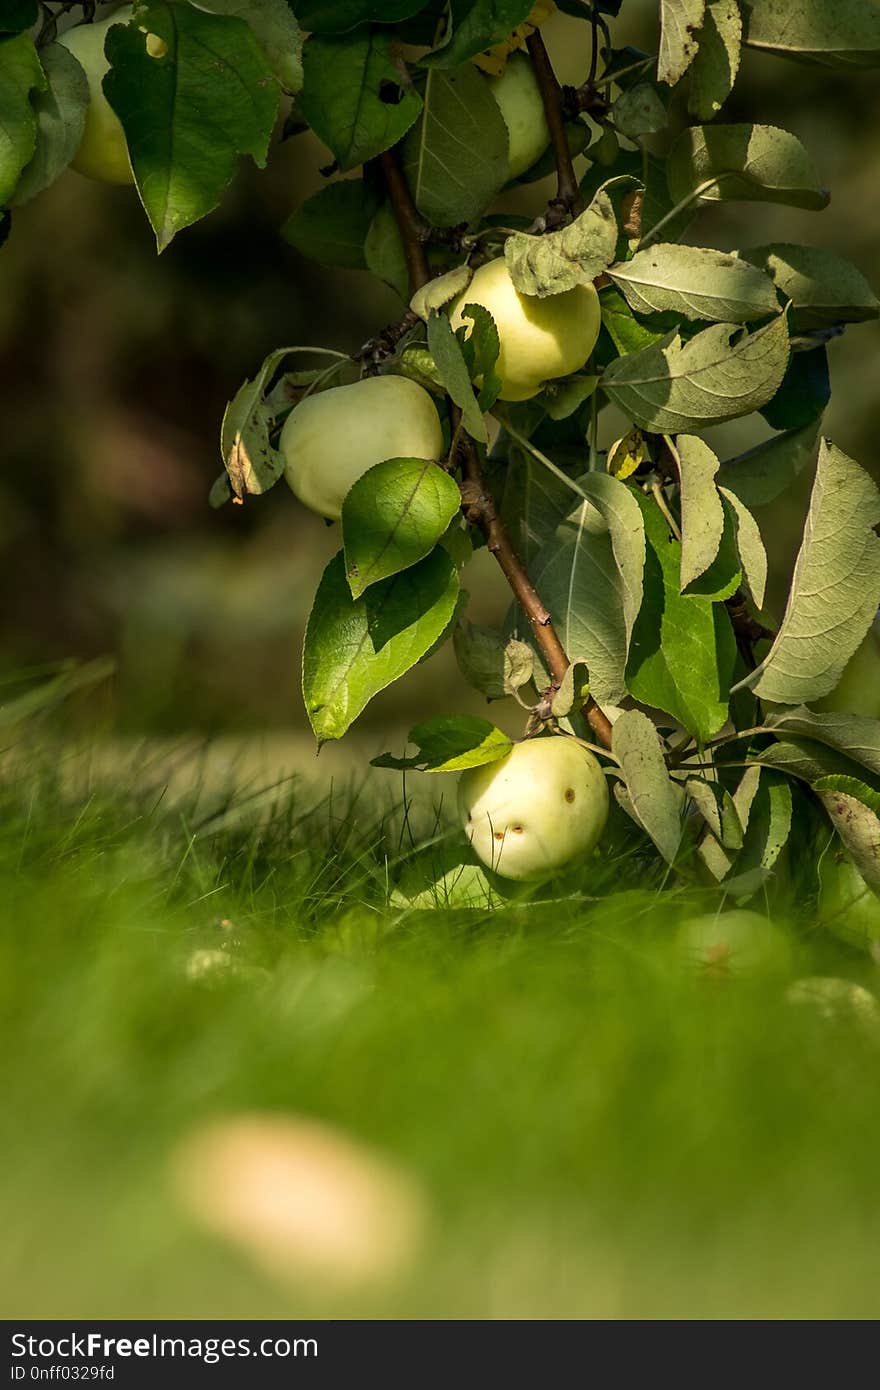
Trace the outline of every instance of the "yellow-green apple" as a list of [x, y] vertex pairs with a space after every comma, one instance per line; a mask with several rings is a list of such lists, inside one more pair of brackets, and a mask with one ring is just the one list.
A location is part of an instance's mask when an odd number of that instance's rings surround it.
[[508, 129], [508, 176], [512, 179], [525, 172], [539, 159], [549, 144], [550, 136], [540, 91], [531, 61], [525, 53], [515, 53], [510, 58], [502, 74], [489, 81], [490, 89]]
[[464, 771], [459, 781], [458, 802], [461, 821], [472, 846], [483, 863], [501, 875], [514, 880], [541, 880], [589, 855], [600, 838], [608, 816], [609, 800], [606, 781], [597, 759], [575, 739], [563, 736], [531, 738], [515, 745], [505, 757], [490, 764]]
[[100, 21], [79, 25], [64, 32], [58, 40], [80, 63], [88, 81], [89, 99], [83, 136], [70, 167], [95, 180], [117, 184], [128, 184], [134, 181], [123, 126], [103, 93], [102, 80], [110, 66], [104, 52], [104, 46], [108, 31], [113, 24], [127, 24], [131, 18], [133, 7], [127, 6]]
[[464, 317], [463, 311], [468, 304], [480, 304], [492, 315], [499, 333], [500, 349], [496, 370], [502, 384], [500, 395], [502, 400], [514, 401], [527, 399], [538, 394], [544, 382], [573, 373], [584, 365], [595, 345], [600, 327], [600, 308], [597, 293], [592, 285], [579, 285], [562, 293], [541, 298], [519, 293], [514, 287], [505, 260], [497, 258], [478, 268], [467, 288], [454, 303], [450, 316], [454, 330], [464, 325], [470, 330], [471, 320]]
[[353, 384], [338, 386], [306, 397], [294, 407], [284, 424], [279, 445], [285, 460], [285, 477], [295, 495], [310, 509], [329, 519], [339, 519], [344, 498], [355, 482], [373, 466], [390, 458], [439, 459], [443, 449], [443, 434], [440, 419], [432, 398], [425, 389], [408, 378], [392, 375], [367, 377]]

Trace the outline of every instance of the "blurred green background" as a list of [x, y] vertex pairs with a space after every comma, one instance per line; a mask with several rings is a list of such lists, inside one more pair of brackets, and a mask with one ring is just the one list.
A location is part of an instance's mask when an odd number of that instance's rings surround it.
[[[0, 619], [0, 660], [6, 669], [111, 652], [119, 658], [118, 677], [99, 709], [115, 728], [136, 733], [307, 731], [298, 685], [299, 648], [311, 597], [339, 534], [299, 507], [284, 485], [241, 508], [209, 509], [206, 495], [219, 469], [218, 427], [226, 401], [276, 345], [314, 342], [353, 350], [401, 311], [396, 295], [360, 272], [326, 271], [299, 257], [278, 235], [288, 213], [321, 184], [328, 153], [309, 135], [275, 144], [267, 172], [246, 163], [216, 214], [179, 236], [160, 259], [134, 191], [102, 186], [67, 172], [50, 191], [16, 213], [10, 240], [0, 255], [0, 400], [6, 435], [0, 482], [0, 534], [8, 597]], [[834, 247], [878, 282], [876, 164], [880, 148], [880, 87], [874, 72], [839, 74], [747, 53], [725, 120], [756, 119], [789, 127], [804, 140], [833, 196], [824, 214], [747, 203], [703, 211], [688, 239], [729, 249], [781, 238]], [[825, 431], [876, 474], [880, 324], [853, 328], [831, 348], [834, 395]], [[482, 702], [463, 685], [449, 648], [371, 705], [358, 728], [372, 744], [420, 715], [452, 707], [477, 710]], [[772, 602], [780, 605], [810, 486], [806, 478], [796, 493], [760, 516], [773, 567]], [[557, 14], [544, 30], [561, 79], [579, 82], [587, 69], [587, 26]], [[465, 583], [476, 597], [471, 617], [487, 622], [504, 612], [506, 593], [484, 554]], [[654, 50], [657, 5], [651, 0], [626, 0], [614, 39]], [[718, 448], [729, 455], [768, 432], [759, 420], [714, 431]], [[537, 211], [546, 202], [549, 183], [508, 194], [507, 203]], [[606, 411], [605, 439], [621, 431]], [[515, 707], [499, 722], [519, 723]]]

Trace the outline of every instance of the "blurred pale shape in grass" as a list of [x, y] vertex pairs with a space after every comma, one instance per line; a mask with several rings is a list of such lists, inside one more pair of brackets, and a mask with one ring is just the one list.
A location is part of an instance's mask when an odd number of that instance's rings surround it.
[[427, 1202], [413, 1177], [342, 1131], [306, 1117], [245, 1113], [203, 1124], [186, 1136], [173, 1154], [171, 1172], [178, 1198], [190, 1216], [209, 1231], [231, 1243], [268, 1274], [285, 1281], [315, 1278], [334, 1286], [362, 1286], [389, 1280], [404, 1272], [418, 1253], [427, 1220]]
[[187, 978], [195, 982], [210, 984], [229, 978], [248, 980], [255, 982], [270, 978], [269, 972], [260, 967], [246, 964], [237, 960], [225, 950], [211, 949], [197, 949], [187, 958], [185, 969]]
[[800, 979], [791, 984], [786, 991], [786, 998], [789, 1003], [812, 1009], [818, 1016], [830, 1023], [853, 1024], [860, 1030], [880, 1043], [880, 1005], [874, 995], [867, 989], [852, 981], [836, 977], [813, 976]]

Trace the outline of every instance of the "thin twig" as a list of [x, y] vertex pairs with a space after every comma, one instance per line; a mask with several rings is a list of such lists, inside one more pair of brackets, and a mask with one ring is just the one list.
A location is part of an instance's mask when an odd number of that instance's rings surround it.
[[[551, 616], [534, 587], [495, 508], [494, 501], [483, 479], [480, 457], [475, 442], [463, 431], [459, 432], [460, 414], [456, 406], [450, 409], [453, 437], [458, 437], [458, 455], [462, 471], [462, 510], [467, 520], [482, 530], [490, 553], [494, 556], [529, 624], [555, 688], [561, 684], [571, 664], [552, 622]], [[410, 190], [393, 151], [388, 151], [380, 157], [389, 197], [403, 241], [412, 293], [422, 287], [431, 277], [422, 239], [424, 224], [415, 206]], [[606, 746], [611, 744], [611, 724], [591, 696], [583, 708], [583, 714], [599, 742]]]
[[396, 220], [401, 234], [409, 278], [411, 293], [423, 287], [431, 278], [425, 247], [427, 224], [418, 212], [394, 150], [390, 149], [383, 152], [378, 158]]
[[717, 185], [719, 181], [718, 177], [714, 176], [703, 181], [670, 209], [640, 240], [638, 249], [643, 249], [651, 243], [657, 235], [666, 225], [687, 208], [713, 186]]
[[562, 104], [561, 89], [554, 72], [540, 31], [536, 30], [526, 40], [542, 99], [557, 170], [557, 194], [550, 206], [556, 215], [547, 223], [566, 221], [582, 209], [582, 201], [569, 147]]

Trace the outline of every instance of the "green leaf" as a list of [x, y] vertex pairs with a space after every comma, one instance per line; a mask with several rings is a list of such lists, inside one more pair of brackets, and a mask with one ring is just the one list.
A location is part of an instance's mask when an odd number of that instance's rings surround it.
[[837, 712], [817, 712], [804, 707], [770, 711], [766, 718], [767, 725], [779, 736], [797, 736], [816, 741], [836, 750], [880, 778], [880, 721], [860, 716]]
[[727, 719], [729, 689], [736, 658], [736, 643], [724, 608], [701, 596], [683, 596], [680, 592], [681, 545], [670, 536], [665, 520], [653, 500], [633, 489], [643, 515], [648, 549], [645, 567], [643, 603], [634, 628], [627, 668], [627, 686], [631, 695], [642, 703], [665, 711], [702, 741], [715, 734]]
[[742, 37], [742, 20], [737, 0], [711, 0], [706, 6], [703, 24], [699, 34], [699, 49], [691, 68], [691, 87], [688, 105], [689, 113], [701, 121], [710, 121], [719, 111], [733, 88], [739, 68]]
[[761, 415], [772, 428], [785, 432], [816, 426], [830, 399], [831, 391], [827, 352], [824, 344], [810, 350], [793, 353], [780, 386], [773, 398], [761, 408]]
[[617, 284], [635, 313], [671, 312], [686, 319], [747, 323], [778, 312], [779, 306], [773, 282], [757, 268], [732, 253], [672, 243], [660, 243], [638, 252], [630, 261], [608, 267], [609, 277]]
[[489, 701], [503, 698], [506, 694], [504, 674], [505, 641], [496, 629], [465, 622], [457, 626], [453, 635], [453, 647], [460, 672], [472, 687], [484, 695]]
[[571, 662], [582, 661], [589, 671], [591, 693], [600, 704], [619, 704], [626, 694], [625, 670], [633, 632], [642, 605], [645, 540], [641, 516], [635, 495], [625, 484], [599, 472], [583, 475], [574, 486], [583, 499], [529, 566], [534, 584], [547, 608]]
[[673, 86], [679, 81], [696, 57], [699, 41], [696, 35], [704, 20], [705, 0], [660, 0], [660, 39], [657, 72], [658, 80]]
[[600, 297], [602, 323], [620, 357], [639, 352], [664, 338], [663, 331], [651, 329], [637, 320], [622, 294], [618, 290], [611, 288], [603, 288]]
[[199, 8], [216, 14], [238, 17], [249, 25], [265, 54], [273, 73], [289, 95], [299, 94], [303, 84], [302, 39], [299, 26], [287, 0], [199, 0]]
[[550, 704], [552, 714], [558, 719], [567, 717], [575, 710], [581, 710], [590, 692], [589, 677], [585, 663], [573, 662], [567, 668], [558, 688], [552, 696]]
[[503, 675], [505, 694], [514, 695], [533, 679], [535, 670], [535, 657], [533, 649], [526, 643], [515, 638], [511, 638], [505, 644], [503, 656]]
[[596, 375], [575, 374], [569, 377], [558, 379], [545, 383], [540, 398], [549, 418], [555, 421], [566, 420], [576, 413], [583, 404], [595, 394], [599, 379]]
[[374, 22], [392, 24], [416, 14], [425, 5], [425, 0], [293, 0], [292, 7], [305, 30], [314, 33], [343, 33], [362, 24]]
[[691, 582], [686, 592], [688, 596], [698, 596], [720, 603], [732, 597], [741, 586], [743, 579], [742, 566], [738, 552], [735, 514], [725, 506], [723, 510], [723, 529], [718, 552], [706, 570]]
[[678, 796], [668, 774], [661, 739], [652, 721], [642, 711], [626, 710], [617, 717], [612, 728], [612, 752], [618, 760], [632, 809], [636, 818], [650, 837], [667, 863], [672, 863], [677, 855], [681, 838], [681, 825]]
[[308, 623], [303, 654], [302, 684], [306, 710], [319, 744], [342, 736], [372, 698], [414, 666], [444, 632], [455, 609], [459, 585], [455, 568], [445, 549], [438, 547], [416, 565], [373, 586], [362, 598], [352, 599], [347, 580], [343, 552], [339, 552], [325, 569]]
[[357, 598], [371, 585], [413, 565], [430, 553], [460, 509], [461, 499], [457, 484], [436, 462], [411, 458], [395, 458], [381, 462], [368, 470], [353, 486], [342, 503], [342, 525], [347, 576], [352, 595]]
[[758, 868], [772, 869], [789, 838], [792, 826], [792, 795], [790, 781], [779, 773], [764, 767], [760, 774], [760, 781], [750, 805], [742, 851], [737, 860], [737, 873], [746, 873]]
[[684, 343], [676, 331], [639, 352], [614, 360], [607, 368], [600, 383], [609, 397], [631, 420], [649, 430], [670, 433], [701, 428], [751, 413], [772, 398], [782, 381], [789, 360], [789, 340], [784, 313], [753, 334], [729, 324], [712, 325]]
[[864, 638], [880, 605], [880, 540], [874, 530], [880, 522], [880, 493], [868, 474], [826, 439], [822, 441], [805, 533], [797, 560], [785, 614], [770, 651], [755, 671], [740, 683], [767, 701], [793, 705], [829, 694], [838, 683], [844, 668]]
[[487, 83], [473, 65], [468, 64], [453, 71], [430, 70], [427, 78], [422, 115], [402, 145], [403, 168], [419, 212], [434, 226], [445, 227], [471, 222], [481, 214], [507, 181], [509, 136], [506, 123]]
[[721, 881], [731, 871], [736, 854], [742, 847], [750, 810], [761, 778], [761, 769], [753, 766], [747, 769], [732, 796], [720, 783], [689, 776], [685, 783], [685, 790], [700, 812], [708, 828], [698, 846], [698, 854], [717, 881]]
[[815, 422], [801, 430], [775, 436], [738, 456], [722, 463], [718, 476], [718, 483], [733, 492], [744, 506], [752, 507], [766, 505], [783, 493], [815, 458], [819, 426]]
[[725, 518], [724, 508], [715, 484], [715, 478], [720, 465], [717, 457], [705, 442], [697, 436], [681, 434], [676, 439], [680, 468], [681, 524], [682, 534], [680, 586], [682, 592], [709, 569], [718, 554], [724, 530]]
[[325, 266], [359, 269], [366, 268], [364, 244], [377, 208], [377, 198], [361, 178], [331, 183], [306, 200], [288, 219], [282, 229], [282, 235], [300, 253]]
[[[246, 381], [226, 408], [221, 427], [221, 453], [233, 493], [241, 501], [247, 494], [260, 494], [268, 490], [283, 474], [285, 461], [283, 455], [270, 444], [270, 432], [274, 426], [277, 408], [264, 398], [268, 386], [286, 356], [297, 353], [314, 354], [322, 350], [305, 347], [285, 347], [269, 353], [253, 381]], [[340, 354], [329, 352], [332, 357], [341, 358]], [[309, 373], [311, 380], [317, 374]]]
[[[741, 848], [743, 840], [743, 824], [734, 798], [721, 783], [709, 781], [701, 776], [688, 776], [685, 782], [685, 792], [695, 805], [710, 831], [709, 840], [714, 839], [719, 849], [736, 850]], [[753, 775], [756, 784], [761, 772], [753, 767], [745, 776]]]
[[0, 16], [0, 34], [19, 34], [32, 27], [37, 21], [39, 17], [39, 9], [38, 0], [4, 0]]
[[819, 779], [814, 785], [814, 789], [840, 838], [851, 856], [860, 874], [875, 892], [880, 892], [880, 795], [859, 780], [838, 776]]
[[32, 40], [25, 33], [0, 40], [0, 208], [11, 200], [22, 172], [34, 156], [37, 142], [37, 120], [30, 102], [31, 93], [45, 91], [47, 82]]
[[739, 852], [731, 854], [737, 847], [728, 843], [724, 845], [716, 834], [708, 835], [700, 847], [700, 855], [718, 881], [724, 878], [736, 862], [737, 881], [754, 874], [756, 889], [763, 880], [759, 871], [769, 872], [774, 866], [790, 835], [792, 824], [792, 794], [789, 778], [770, 768], [752, 765], [747, 769], [733, 796], [733, 806], [741, 821], [742, 829]]
[[653, 133], [664, 129], [667, 123], [667, 111], [655, 85], [650, 82], [641, 82], [621, 93], [614, 103], [611, 112], [616, 130], [630, 138]]
[[483, 305], [466, 303], [462, 310], [462, 317], [471, 320], [471, 325], [457, 329], [456, 334], [472, 381], [479, 384], [478, 400], [481, 411], [488, 411], [495, 404], [501, 389], [502, 383], [495, 369], [500, 350], [499, 334], [492, 315]]
[[470, 436], [481, 443], [486, 443], [488, 436], [484, 418], [474, 393], [467, 365], [459, 342], [446, 315], [434, 313], [430, 316], [427, 326], [428, 346], [447, 391], [461, 411], [464, 427]]
[[437, 716], [411, 729], [408, 738], [419, 750], [418, 755], [411, 758], [397, 759], [387, 754], [372, 760], [372, 765], [381, 767], [410, 768], [437, 773], [452, 773], [494, 762], [507, 755], [513, 747], [513, 740], [489, 721], [473, 716], [455, 715], [451, 716]]
[[788, 243], [774, 243], [738, 252], [740, 256], [768, 273], [784, 297], [791, 301], [793, 323], [801, 330], [820, 328], [842, 322], [860, 322], [875, 318], [880, 314], [880, 303], [862, 273], [848, 261], [831, 250]]
[[[673, 210], [666, 177], [666, 162], [650, 154], [622, 149], [614, 161], [614, 169], [618, 171], [616, 178], [628, 176], [644, 187], [641, 224], [643, 238]], [[608, 169], [596, 161], [590, 166], [578, 185], [584, 202], [589, 202], [599, 188], [609, 184]], [[666, 240], [676, 240], [680, 238], [695, 215], [695, 208], [691, 207], [682, 210], [663, 225], [663, 232]]]
[[[330, 147], [342, 171], [349, 170], [380, 154], [401, 139], [418, 118], [423, 101], [413, 86], [402, 86], [402, 76], [392, 57], [390, 33], [374, 28], [336, 37], [311, 35], [303, 49], [304, 83], [300, 99], [301, 112], [316, 134]], [[399, 100], [383, 100], [384, 95], [399, 95]]]
[[[239, 155], [249, 154], [263, 168], [278, 109], [280, 90], [251, 27], [238, 18], [212, 15], [186, 4], [167, 3], [163, 0], [149, 0], [138, 8], [138, 24], [112, 24], [104, 48], [111, 66], [103, 81], [104, 92], [123, 125], [138, 191], [162, 251], [178, 232], [212, 211], [235, 172]], [[142, 26], [166, 43], [164, 55], [154, 58], [147, 49]]]
[[764, 602], [768, 569], [767, 555], [758, 525], [752, 514], [736, 494], [725, 488], [719, 486], [718, 490], [725, 503], [733, 513], [736, 539], [736, 545], [745, 581], [755, 606], [760, 610]]
[[604, 190], [600, 190], [588, 208], [569, 225], [557, 231], [538, 236], [518, 232], [507, 238], [504, 249], [505, 259], [515, 289], [522, 294], [545, 297], [561, 293], [581, 284], [589, 284], [610, 265], [615, 255], [618, 234], [617, 223], [611, 199]]
[[504, 882], [469, 859], [472, 852], [461, 845], [456, 837], [455, 843], [432, 843], [407, 855], [398, 884], [389, 895], [392, 906], [419, 911], [478, 910], [482, 915], [505, 902], [503, 888]]
[[577, 493], [566, 483], [553, 474], [524, 450], [511, 446], [506, 460], [499, 465], [497, 479], [493, 478], [492, 488], [501, 516], [519, 554], [530, 570], [536, 556], [553, 538], [557, 527], [577, 503]]
[[744, 0], [747, 31], [745, 40], [749, 46], [779, 55], [838, 68], [877, 66], [880, 61], [880, 12], [874, 0], [834, 0], [832, 5], [825, 0]]
[[410, 308], [422, 320], [427, 321], [432, 311], [438, 311], [464, 291], [471, 280], [473, 272], [465, 263], [431, 279], [417, 290], [410, 300]]
[[444, 44], [426, 56], [422, 61], [429, 68], [449, 68], [458, 66], [477, 54], [507, 38], [530, 14], [534, 0], [450, 0], [449, 35]]
[[74, 156], [82, 138], [89, 98], [88, 82], [80, 63], [60, 44], [52, 43], [41, 49], [40, 59], [47, 82], [46, 90], [37, 91], [31, 99], [37, 125], [35, 154], [25, 168], [15, 190], [14, 204], [24, 203], [53, 183]]
[[675, 204], [692, 196], [702, 202], [727, 201], [753, 201], [774, 202], [818, 211], [828, 205], [829, 194], [822, 186], [811, 160], [800, 141], [788, 131], [767, 125], [738, 124], [734, 125], [703, 125], [686, 129], [673, 144], [667, 162], [667, 178], [671, 196]]
[[409, 274], [403, 243], [395, 216], [390, 204], [385, 203], [377, 211], [371, 222], [364, 243], [364, 257], [368, 270], [395, 290], [405, 304], [409, 298]]
[[284, 456], [270, 444], [270, 431], [274, 423], [275, 410], [263, 400], [267, 386], [289, 349], [280, 349], [267, 357], [254, 381], [246, 381], [226, 407], [221, 427], [221, 453], [233, 493], [241, 501], [249, 494], [260, 494], [268, 490], [283, 474], [285, 463]]
[[857, 760], [815, 738], [808, 738], [782, 733], [778, 741], [751, 757], [752, 762], [777, 769], [787, 776], [803, 781], [812, 786], [820, 779], [829, 776], [839, 776], [868, 781], [880, 793], [880, 777], [866, 772]]

